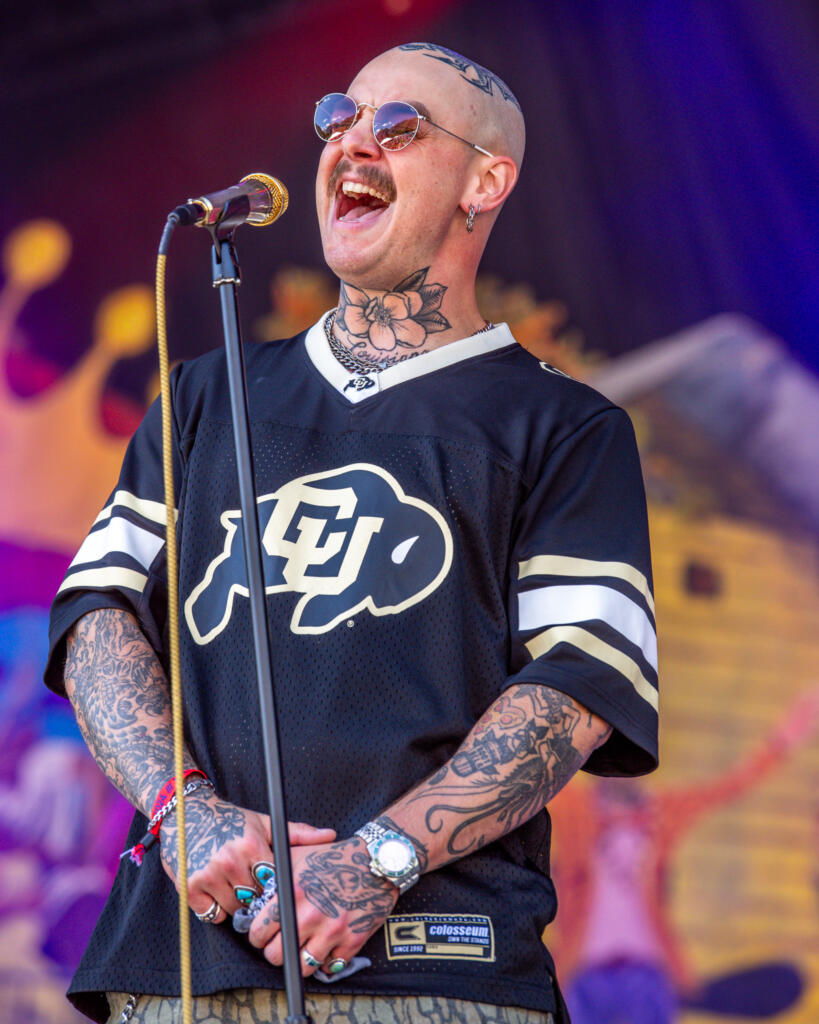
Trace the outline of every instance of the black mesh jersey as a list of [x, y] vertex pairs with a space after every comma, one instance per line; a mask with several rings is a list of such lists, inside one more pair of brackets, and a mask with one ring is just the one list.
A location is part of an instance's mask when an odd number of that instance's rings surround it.
[[[615, 727], [611, 738], [587, 762], [592, 773], [634, 775], [653, 769], [657, 755], [656, 642], [644, 494], [632, 428], [623, 410], [519, 348], [505, 324], [369, 376], [351, 375], [332, 359], [320, 322], [302, 336], [245, 348], [274, 675], [289, 816], [349, 835], [450, 757], [484, 710], [511, 683], [535, 680], [568, 693]], [[224, 355], [219, 351], [181, 365], [173, 373], [174, 453], [180, 558], [181, 646], [186, 732], [192, 754], [227, 800], [262, 811], [267, 809]], [[548, 870], [549, 817], [544, 812], [509, 836], [427, 876], [400, 898], [392, 918], [363, 948], [373, 966], [336, 984], [344, 992], [432, 994], [554, 1010], [553, 967], [540, 935], [557, 908]], [[154, 405], [128, 447], [119, 482], [75, 557], [52, 607], [48, 684], [61, 692], [64, 634], [80, 615], [104, 605], [129, 609], [163, 658], [166, 632], [160, 414]], [[78, 1006], [102, 1020], [104, 989], [169, 994], [177, 991], [176, 894], [154, 855], [139, 869], [124, 861], [70, 991]], [[194, 993], [244, 986], [282, 986], [282, 975], [228, 926], [214, 927], [191, 920]], [[137, 813], [127, 844], [143, 833], [146, 821]]]

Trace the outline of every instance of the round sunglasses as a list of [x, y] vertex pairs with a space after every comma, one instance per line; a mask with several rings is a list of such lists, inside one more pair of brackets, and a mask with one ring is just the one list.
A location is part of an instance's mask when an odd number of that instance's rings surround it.
[[330, 93], [317, 102], [314, 115], [314, 127], [319, 138], [324, 142], [337, 141], [356, 124], [363, 108], [373, 109], [372, 131], [377, 144], [385, 150], [392, 152], [404, 149], [415, 139], [422, 120], [489, 157], [494, 156], [488, 150], [461, 137], [437, 124], [421, 113], [410, 102], [394, 100], [376, 107], [368, 103], [358, 103], [350, 96], [340, 93]]

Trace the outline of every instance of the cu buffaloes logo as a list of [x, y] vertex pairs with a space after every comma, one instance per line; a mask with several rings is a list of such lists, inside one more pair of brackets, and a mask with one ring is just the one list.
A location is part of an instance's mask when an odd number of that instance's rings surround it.
[[[289, 625], [296, 634], [319, 634], [331, 630], [342, 620], [365, 608], [377, 616], [396, 614], [420, 602], [439, 586], [452, 566], [453, 538], [444, 517], [429, 504], [405, 494], [396, 480], [386, 471], [371, 464], [356, 464], [291, 480], [273, 493], [257, 498], [262, 542], [266, 594], [289, 592], [300, 594]], [[210, 563], [203, 578], [185, 601], [184, 614], [190, 631], [197, 644], [209, 644], [229, 623], [236, 595], [248, 596], [240, 510], [227, 510], [219, 517], [226, 534], [223, 551]]]

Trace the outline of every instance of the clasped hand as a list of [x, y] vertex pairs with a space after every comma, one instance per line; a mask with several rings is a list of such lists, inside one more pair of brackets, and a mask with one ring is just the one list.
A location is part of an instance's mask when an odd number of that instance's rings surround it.
[[[300, 823], [288, 823], [299, 945], [310, 954], [301, 964], [304, 976], [316, 970], [314, 962], [324, 965], [336, 957], [349, 961], [391, 913], [398, 896], [397, 887], [369, 872], [369, 853], [360, 837], [336, 841], [336, 831]], [[188, 902], [194, 913], [205, 914], [216, 901], [220, 909], [212, 923], [220, 924], [239, 907], [233, 886], [252, 886], [251, 866], [260, 861], [273, 861], [270, 817], [226, 802], [210, 791], [198, 791], [185, 800], [188, 873]], [[282, 965], [283, 959], [277, 896], [257, 915], [248, 937], [271, 964]], [[163, 866], [178, 889], [178, 832], [175, 813], [162, 825], [160, 850]]]
[[[299, 941], [302, 953], [323, 966], [336, 959], [349, 961], [384, 922], [396, 903], [399, 891], [393, 884], [372, 874], [369, 869], [370, 857], [363, 840], [356, 837], [326, 844], [291, 848], [295, 903]], [[249, 933], [250, 942], [262, 951], [271, 964], [281, 965], [283, 961], [278, 899], [274, 897], [257, 916]], [[302, 958], [302, 974], [310, 975], [316, 966]]]

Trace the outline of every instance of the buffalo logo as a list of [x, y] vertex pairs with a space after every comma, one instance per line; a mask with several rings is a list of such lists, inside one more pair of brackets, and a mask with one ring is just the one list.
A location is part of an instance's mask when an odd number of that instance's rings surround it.
[[369, 389], [375, 386], [375, 382], [371, 377], [363, 376], [359, 376], [350, 379], [343, 389], [345, 392], [351, 388], [355, 391], [360, 391]]
[[[257, 498], [262, 543], [266, 594], [292, 592], [300, 594], [289, 625], [296, 634], [321, 634], [334, 628], [339, 622], [365, 608], [376, 616], [396, 614], [420, 602], [440, 585], [451, 567], [453, 546], [450, 530], [442, 515], [429, 504], [405, 494], [398, 482], [386, 471], [371, 464], [356, 464], [291, 480], [273, 493]], [[187, 598], [183, 609], [190, 632], [197, 643], [208, 644], [225, 629], [230, 619], [235, 595], [248, 595], [240, 510], [226, 510], [219, 518], [226, 534], [223, 551], [209, 564], [204, 576]]]

